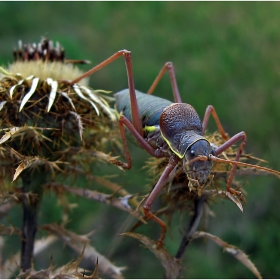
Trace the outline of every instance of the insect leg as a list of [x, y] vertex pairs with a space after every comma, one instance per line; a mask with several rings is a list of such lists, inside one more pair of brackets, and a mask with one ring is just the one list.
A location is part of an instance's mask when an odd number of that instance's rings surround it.
[[[247, 138], [245, 132], [244, 133], [243, 131], [238, 133], [232, 137], [219, 147], [216, 149], [215, 153], [217, 156], [230, 147], [238, 141], [241, 140], [238, 150], [236, 154], [235, 161], [239, 161], [239, 159], [243, 151], [244, 147], [246, 143]], [[231, 188], [231, 185], [233, 180], [234, 174], [236, 170], [237, 166], [237, 164], [232, 164], [232, 168], [227, 182], [227, 191], [231, 192], [230, 193], [239, 195], [242, 199], [242, 194], [239, 192]]]
[[95, 66], [94, 67], [83, 74], [70, 82], [71, 86], [72, 85], [79, 82], [83, 79], [98, 71], [109, 64], [113, 62], [113, 61], [127, 53], [131, 53], [129, 51], [125, 50], [121, 50], [110, 56], [110, 57], [99, 64]]
[[128, 80], [128, 84], [130, 95], [131, 108], [132, 116], [132, 122], [135, 128], [141, 136], [142, 134], [143, 136], [142, 125], [139, 110], [137, 103], [135, 91], [134, 81], [132, 67], [132, 61], [131, 52], [126, 50], [120, 50], [107, 59], [102, 62], [83, 74], [69, 83], [71, 85], [73, 85], [78, 82], [103, 68], [104, 67], [111, 63], [118, 58], [123, 56], [125, 61], [127, 73]]
[[126, 169], [130, 169], [132, 165], [132, 162], [129, 150], [126, 139], [125, 130], [124, 126], [126, 126], [138, 142], [142, 148], [146, 150], [148, 153], [154, 157], [158, 157], [159, 158], [165, 156], [161, 152], [156, 149], [155, 149], [149, 144], [145, 140], [142, 135], [140, 135], [132, 123], [123, 115], [121, 115], [119, 119], [119, 127], [122, 140], [124, 147], [126, 162], [114, 161], [116, 160], [112, 161], [119, 166], [120, 166]]
[[178, 103], [182, 103], [181, 97], [179, 92], [176, 80], [174, 67], [172, 62], [167, 62], [162, 68], [151, 86], [147, 93], [148, 94], [152, 94], [157, 85], [165, 72], [168, 71], [170, 77], [173, 93], [175, 102]]
[[158, 247], [158, 248], [162, 246], [162, 243], [164, 239], [166, 230], [166, 226], [165, 222], [152, 213], [150, 211], [152, 204], [154, 200], [161, 190], [164, 185], [166, 181], [166, 180], [171, 172], [175, 167], [178, 162], [178, 157], [174, 155], [170, 157], [169, 162], [165, 169], [161, 175], [157, 183], [150, 194], [149, 195], [143, 207], [144, 208], [144, 212], [146, 217], [153, 220], [158, 223], [161, 227], [162, 231], [159, 239], [157, 243]]
[[225, 140], [229, 140], [230, 137], [229, 137], [228, 133], [226, 133], [222, 126], [221, 122], [220, 121], [216, 112], [216, 111], [212, 105], [208, 105], [210, 106], [207, 106], [203, 120], [202, 127], [202, 131], [204, 135], [211, 113], [217, 125], [219, 131], [221, 135]]

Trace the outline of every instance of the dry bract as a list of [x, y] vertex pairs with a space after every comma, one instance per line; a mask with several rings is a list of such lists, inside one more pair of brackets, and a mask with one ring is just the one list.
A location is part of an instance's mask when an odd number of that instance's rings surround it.
[[[46, 162], [54, 163], [62, 157], [64, 162], [70, 163], [73, 155], [73, 150], [69, 153], [66, 152], [72, 147], [78, 148], [75, 153], [77, 153], [86, 148], [87, 152], [91, 150], [103, 150], [102, 142], [111, 129], [116, 118], [115, 114], [106, 101], [106, 96], [88, 87], [79, 85], [70, 86], [64, 83], [49, 77], [44, 80], [36, 76], [29, 76], [27, 77], [23, 74], [11, 74], [12, 66], [8, 70], [2, 72], [10, 74], [2, 76], [0, 101], [1, 107], [0, 115], [1, 119], [1, 136], [0, 143], [2, 144], [1, 161], [5, 163], [4, 167], [10, 172], [7, 173], [12, 173], [15, 165], [19, 164], [18, 157], [14, 156], [12, 149], [18, 153], [19, 157], [29, 157], [34, 164], [34, 158]], [[35, 61], [21, 63], [31, 67], [28, 63], [39, 65], [52, 64], [51, 62]], [[76, 75], [80, 71], [73, 67]], [[30, 164], [25, 164], [25, 168], [30, 167]], [[36, 68], [32, 71], [37, 74]], [[68, 64], [62, 66], [69, 68]], [[42, 73], [37, 73], [40, 77]], [[51, 70], [48, 74], [52, 74]]]

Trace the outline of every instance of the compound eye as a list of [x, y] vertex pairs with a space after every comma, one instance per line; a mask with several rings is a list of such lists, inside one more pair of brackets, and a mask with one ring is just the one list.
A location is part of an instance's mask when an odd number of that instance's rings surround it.
[[196, 154], [194, 150], [190, 150], [190, 155], [193, 159], [194, 158]]

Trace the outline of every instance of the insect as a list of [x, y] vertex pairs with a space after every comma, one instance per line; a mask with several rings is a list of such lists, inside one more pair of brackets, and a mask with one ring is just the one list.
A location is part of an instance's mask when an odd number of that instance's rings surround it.
[[[179, 162], [182, 162], [183, 167], [187, 177], [198, 186], [203, 186], [206, 182], [209, 176], [214, 162], [226, 162], [233, 165], [228, 178], [226, 188], [229, 193], [239, 196], [241, 200], [244, 200], [242, 193], [230, 187], [231, 186], [237, 166], [240, 165], [261, 169], [279, 176], [280, 172], [267, 168], [245, 163], [239, 161], [247, 139], [245, 132], [239, 132], [230, 138], [223, 128], [214, 107], [210, 105], [206, 108], [205, 114], [202, 123], [194, 108], [190, 105], [182, 102], [180, 94], [177, 85], [174, 68], [172, 62], [167, 62], [161, 70], [149, 90], [147, 94], [145, 94], [135, 90], [132, 66], [132, 59], [131, 52], [126, 50], [120, 50], [110, 57], [76, 79], [70, 82], [71, 86], [84, 78], [101, 69], [115, 60], [120, 57], [124, 57], [127, 72], [128, 82], [128, 88], [115, 94], [116, 98], [116, 108], [120, 114], [119, 119], [119, 127], [124, 147], [126, 162], [118, 162], [118, 165], [126, 169], [131, 169], [132, 162], [126, 139], [125, 126], [135, 138], [143, 149], [153, 156], [159, 158], [165, 157], [169, 159], [168, 163], [156, 184], [144, 203], [144, 213], [146, 217], [155, 221], [161, 226], [161, 234], [157, 243], [158, 247], [162, 246], [166, 230], [166, 223], [159, 218], [150, 211], [153, 201], [160, 192], [169, 176]], [[175, 103], [158, 97], [152, 96], [151, 94], [166, 70], [169, 73], [174, 97]], [[225, 143], [218, 147], [213, 147], [204, 136], [209, 119], [212, 114], [220, 133], [225, 140]], [[218, 156], [227, 149], [240, 141], [234, 161], [219, 158]]]

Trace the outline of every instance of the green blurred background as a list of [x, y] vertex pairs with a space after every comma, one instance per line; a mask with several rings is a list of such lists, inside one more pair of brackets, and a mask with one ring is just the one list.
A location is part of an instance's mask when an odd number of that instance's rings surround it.
[[[269, 161], [268, 167], [280, 170], [279, 152], [280, 88], [280, 3], [274, 2], [73, 2], [0, 2], [0, 64], [5, 65], [13, 61], [12, 50], [20, 38], [25, 42], [38, 42], [42, 36], [48, 35], [51, 40], [58, 41], [65, 47], [67, 59], [90, 59], [93, 66], [107, 58], [120, 49], [132, 50], [135, 82], [137, 90], [146, 92], [165, 61], [174, 62], [178, 85], [183, 101], [192, 104], [202, 118], [207, 105], [213, 104], [227, 132], [231, 135], [244, 130], [248, 137], [246, 151]], [[272, 176], [258, 178], [246, 178], [247, 203], [243, 215], [232, 202], [216, 203], [213, 208], [216, 215], [210, 220], [209, 231], [246, 252], [265, 278], [280, 278], [280, 254], [279, 179]], [[163, 270], [155, 257], [135, 241], [127, 237], [117, 246], [115, 235], [127, 218], [125, 214], [96, 203], [70, 197], [71, 201], [79, 205], [71, 211], [71, 220], [68, 226], [81, 235], [96, 228], [92, 243], [100, 252], [111, 259], [117, 266], [126, 266], [125, 278], [160, 278], [163, 274]], [[184, 259], [185, 268], [182, 274], [184, 278], [252, 278], [253, 274], [237, 261], [210, 242], [196, 240], [189, 246]], [[147, 183], [146, 174], [141, 168], [148, 157], [138, 146], [132, 146], [134, 167], [130, 171], [120, 172], [116, 167], [96, 166], [96, 174], [105, 175], [119, 175], [113, 180], [125, 186], [130, 186], [133, 193], [141, 192]], [[91, 86], [116, 92], [127, 87], [127, 78], [123, 60], [119, 59], [91, 77]], [[52, 254], [54, 263], [60, 265], [75, 257], [75, 253], [57, 243], [48, 254], [43, 255], [35, 263], [38, 269], [48, 266]], [[47, 193], [44, 199], [40, 219], [40, 223], [61, 221], [61, 209], [52, 193]], [[170, 252], [175, 253], [180, 242], [181, 233], [187, 225], [187, 219], [172, 223], [173, 228], [172, 235], [167, 237], [167, 247]], [[172, 93], [169, 79], [167, 74], [157, 87], [155, 94], [172, 100]], [[20, 225], [19, 208], [8, 216], [10, 222]], [[151, 237], [151, 231], [155, 230], [154, 238], [158, 237], [158, 228], [152, 226], [140, 229]], [[15, 238], [6, 245], [9, 252], [15, 251], [14, 246], [20, 242]], [[209, 124], [209, 131], [217, 130], [212, 119]], [[81, 67], [84, 71], [92, 66]]]

